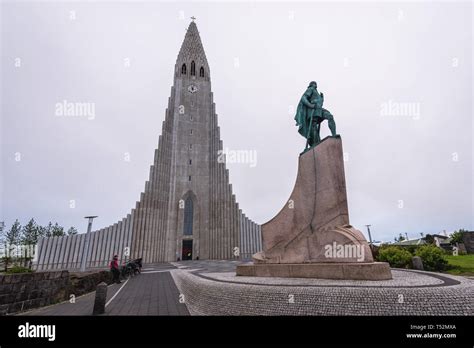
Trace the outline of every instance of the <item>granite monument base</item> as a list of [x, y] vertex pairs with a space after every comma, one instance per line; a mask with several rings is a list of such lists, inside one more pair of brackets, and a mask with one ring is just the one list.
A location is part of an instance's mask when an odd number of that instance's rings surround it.
[[270, 277], [295, 278], [311, 278], [349, 280], [388, 280], [393, 278], [388, 263], [382, 262], [370, 262], [368, 263], [323, 263], [289, 264], [250, 264], [238, 265], [236, 271], [237, 276]]

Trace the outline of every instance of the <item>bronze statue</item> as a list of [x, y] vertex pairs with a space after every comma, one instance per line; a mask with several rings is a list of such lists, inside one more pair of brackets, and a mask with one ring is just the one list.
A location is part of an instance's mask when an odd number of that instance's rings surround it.
[[305, 150], [316, 145], [321, 141], [320, 136], [320, 126], [323, 121], [327, 119], [332, 136], [337, 136], [336, 129], [336, 125], [333, 117], [330, 112], [322, 107], [324, 102], [324, 97], [323, 93], [319, 93], [317, 89], [317, 84], [315, 81], [311, 81], [307, 89], [300, 100], [295, 117], [296, 124], [298, 127], [298, 132], [307, 139]]

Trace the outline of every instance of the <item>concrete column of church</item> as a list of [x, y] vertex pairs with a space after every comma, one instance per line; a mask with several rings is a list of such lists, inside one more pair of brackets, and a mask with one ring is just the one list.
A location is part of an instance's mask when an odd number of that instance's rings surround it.
[[163, 156], [161, 148], [163, 147], [163, 139], [161, 135], [160, 135], [158, 143], [157, 156], [156, 164], [157, 166], [156, 170], [155, 185], [155, 191], [154, 196], [156, 203], [156, 215], [154, 227], [154, 245], [153, 258], [154, 262], [159, 262], [160, 254], [160, 236], [162, 232], [161, 225], [161, 219], [162, 207], [161, 203], [162, 197], [162, 193], [161, 189], [163, 168]]
[[162, 184], [164, 173], [163, 163], [164, 159], [163, 146], [163, 131], [159, 138], [158, 144], [157, 174], [155, 195], [157, 203], [157, 215], [155, 223], [155, 235], [154, 258], [154, 262], [160, 262], [161, 260], [162, 232], [163, 233], [162, 225], [163, 213], [163, 191]]
[[[167, 253], [166, 250], [168, 246], [168, 221], [169, 217], [170, 195], [170, 186], [166, 187], [163, 181], [163, 193], [164, 199], [162, 203], [163, 207], [162, 235], [161, 236], [161, 261], [165, 261], [167, 257]], [[171, 141], [171, 134], [167, 134], [168, 140], [165, 145], [167, 160], [164, 166], [166, 182], [169, 186], [170, 181], [171, 159], [170, 149], [169, 151], [168, 147], [168, 141]]]
[[136, 202], [136, 203], [134, 216], [133, 223], [131, 239], [130, 256], [132, 258], [134, 258], [139, 252], [139, 237], [140, 221], [141, 203], [140, 201]]
[[77, 259], [77, 263], [76, 268], [79, 269], [80, 269], [82, 258], [85, 248], [85, 244], [86, 234], [84, 233], [85, 234], [81, 234], [77, 235], [80, 236], [79, 239], [80, 244], [79, 245], [78, 255]]
[[39, 238], [36, 246], [34, 258], [33, 269], [35, 270], [39, 270], [40, 265], [39, 262], [42, 250], [42, 246], [44, 241], [44, 238]]
[[55, 269], [60, 269], [62, 264], [63, 245], [66, 238], [66, 236], [62, 236], [58, 238], [58, 243], [55, 255], [55, 259], [54, 263], [55, 265]]
[[227, 168], [226, 167], [225, 174], [225, 183], [226, 181], [225, 190], [225, 226], [226, 224], [225, 231], [224, 247], [225, 249], [225, 259], [229, 259], [230, 257], [230, 248], [231, 250], [230, 241], [231, 230], [230, 221], [230, 203], [231, 201], [230, 194], [229, 173]]
[[[164, 126], [162, 153], [161, 179], [160, 184], [160, 224], [159, 247], [159, 256], [158, 260], [161, 262], [165, 261], [166, 255], [166, 247], [167, 225], [168, 214], [169, 196], [169, 186], [170, 153], [168, 147], [169, 142], [171, 137], [168, 128], [168, 121]], [[169, 119], [169, 108], [167, 111], [167, 119]]]
[[126, 214], [128, 215], [123, 219], [122, 224], [122, 229], [121, 242], [119, 248], [119, 253], [120, 251], [119, 257], [119, 261], [121, 264], [124, 260], [124, 258], [125, 248], [127, 244], [127, 238], [128, 226], [130, 218], [130, 214]]
[[[160, 192], [160, 223], [159, 246], [159, 256], [158, 258], [159, 262], [163, 262], [165, 260], [166, 254], [165, 250], [166, 246], [166, 233], [167, 223], [168, 201], [168, 197], [169, 187], [166, 186], [167, 180], [167, 175], [169, 159], [169, 154], [167, 148], [167, 146], [170, 136], [168, 131], [166, 125], [163, 126], [165, 130], [162, 138], [163, 142], [162, 151], [162, 165], [160, 170], [161, 174], [161, 179], [159, 188]], [[167, 116], [169, 112], [167, 109]]]
[[235, 194], [233, 194], [234, 208], [233, 212], [234, 228], [234, 243], [233, 248], [238, 248], [239, 254], [235, 255], [233, 255], [233, 258], [239, 258], [240, 250], [240, 233], [239, 212], [239, 206], [236, 200]]
[[103, 251], [102, 256], [103, 254], [101, 266], [105, 266], [106, 265], [108, 260], [110, 257], [109, 251], [110, 243], [110, 238], [112, 230], [112, 226], [108, 226], [106, 229], [106, 231], [104, 237], [104, 243], [102, 247]]
[[[87, 237], [86, 236], [85, 242], [85, 246], [87, 249], [86, 261], [85, 265], [86, 269], [92, 267], [92, 254], [93, 250], [92, 250], [94, 239], [94, 232], [91, 232], [89, 237], [89, 241], [87, 241]], [[89, 246], [87, 246], [87, 243], [89, 243]]]
[[72, 237], [74, 240], [74, 249], [72, 255], [71, 264], [70, 268], [75, 269], [77, 268], [77, 259], [79, 251], [80, 245], [80, 234], [72, 236]]
[[[229, 252], [229, 256], [232, 260], [233, 256], [233, 250], [235, 245], [234, 230], [234, 203], [232, 191], [232, 184], [229, 183], [229, 226], [230, 226], [229, 231], [229, 246], [228, 244]], [[229, 178], [229, 182], [230, 182], [230, 176]]]
[[104, 265], [107, 265], [110, 260], [112, 260], [113, 255], [112, 254], [112, 248], [114, 232], [114, 225], [111, 225], [109, 228], [107, 239], [106, 250], [106, 258], [105, 256], [106, 264]]
[[125, 257], [126, 249], [128, 246], [128, 242], [127, 242], [129, 230], [130, 218], [130, 214], [126, 214], [128, 215], [124, 218], [123, 225], [123, 227], [122, 240], [120, 248], [119, 261], [121, 265], [124, 261], [126, 257], [126, 255]]
[[131, 255], [131, 251], [133, 247], [134, 231], [135, 222], [136, 218], [136, 209], [132, 209], [130, 218], [128, 235], [127, 238], [128, 252], [128, 257], [127, 255], [126, 259], [129, 259]]
[[230, 243], [229, 247], [230, 251], [230, 256], [233, 260], [234, 256], [234, 249], [236, 246], [236, 241], [235, 234], [236, 230], [235, 225], [235, 213], [236, 209], [235, 202], [235, 198], [232, 192], [232, 184], [230, 184], [229, 187], [229, 193], [231, 198], [230, 201], [230, 221], [231, 227], [230, 232], [231, 230], [230, 239]]
[[49, 254], [48, 263], [48, 270], [53, 269], [54, 254], [55, 254], [58, 237], [52, 237], [51, 249]]
[[213, 110], [210, 115], [210, 122], [211, 126], [210, 131], [209, 167], [210, 170], [209, 175], [210, 175], [209, 182], [210, 193], [209, 198], [210, 205], [209, 208], [209, 259], [214, 259], [214, 239], [215, 217], [215, 176], [214, 172], [215, 164], [214, 156], [215, 146], [215, 139], [214, 115]]
[[151, 262], [156, 262], [157, 237], [158, 235], [158, 199], [159, 195], [158, 190], [158, 178], [159, 170], [158, 155], [158, 151], [155, 151], [155, 158], [156, 156], [155, 162], [153, 183], [152, 202], [153, 209], [151, 229], [151, 252], [150, 254]]
[[155, 149], [154, 159], [154, 163], [151, 172], [152, 172], [150, 180], [151, 183], [150, 188], [150, 209], [151, 207], [150, 221], [148, 231], [149, 236], [148, 239], [148, 255], [149, 263], [154, 262], [154, 254], [156, 231], [155, 223], [156, 221], [156, 175], [157, 169], [156, 164], [157, 152]]
[[100, 266], [102, 262], [102, 246], [104, 242], [105, 228], [101, 228], [99, 232], [96, 233], [100, 234], [97, 236], [97, 267], [101, 267]]
[[213, 195], [214, 204], [213, 209], [213, 217], [214, 223], [212, 243], [213, 253], [213, 259], [218, 259], [217, 239], [219, 228], [219, 215], [218, 192], [219, 192], [218, 188], [219, 184], [218, 177], [219, 177], [218, 173], [219, 167], [217, 162], [219, 147], [218, 131], [217, 122], [217, 116], [215, 113], [215, 123], [213, 140], [214, 144], [214, 156], [215, 156], [213, 160], [214, 164], [213, 175], [213, 184], [214, 188]]
[[122, 220], [121, 220], [116, 223], [115, 239], [114, 243], [113, 252], [114, 255], [118, 255], [119, 259], [120, 259], [121, 250], [120, 249], [121, 236], [122, 224]]
[[140, 208], [138, 214], [138, 233], [136, 234], [138, 243], [137, 244], [137, 251], [133, 258], [142, 257], [143, 257], [144, 242], [145, 228], [146, 203], [145, 198], [145, 194], [143, 191], [140, 195]]
[[113, 238], [113, 225], [108, 226], [108, 230], [106, 236], [106, 242], [104, 246], [105, 255], [104, 260], [105, 261], [111, 260], [112, 259], [111, 250], [111, 246]]
[[145, 185], [145, 190], [143, 196], [143, 200], [144, 204], [142, 220], [142, 229], [143, 231], [141, 241], [141, 252], [139, 257], [143, 258], [144, 262], [148, 263], [148, 251], [149, 247], [148, 243], [149, 233], [149, 225], [150, 221], [149, 221], [151, 210], [150, 198], [151, 198], [150, 192], [151, 186], [151, 182], [146, 180]]
[[67, 268], [70, 269], [74, 267], [74, 255], [76, 247], [77, 240], [77, 235], [71, 235], [70, 238], [68, 252], [67, 264]]
[[113, 241], [110, 254], [113, 255], [118, 255], [119, 253], [118, 246], [120, 234], [120, 225], [119, 227], [120, 221], [119, 221], [114, 224]]
[[44, 268], [46, 255], [48, 250], [48, 246], [49, 238], [44, 237], [40, 239], [42, 240], [41, 249], [37, 249], [39, 250], [38, 264], [39, 270], [43, 270]]
[[96, 237], [96, 243], [94, 247], [95, 252], [95, 256], [94, 267], [99, 267], [100, 265], [101, 256], [100, 251], [101, 253], [101, 247], [103, 235], [103, 228], [102, 228], [96, 232], [97, 236]]
[[50, 270], [54, 267], [53, 266], [54, 254], [56, 249], [56, 245], [58, 237], [50, 237], [52, 238], [50, 247], [50, 251], [48, 257], [48, 265], [47, 269]]
[[251, 253], [253, 252], [252, 243], [252, 237], [253, 227], [252, 222], [249, 218], [248, 221], [248, 231], [247, 248], [249, 253]]
[[69, 236], [63, 236], [61, 242], [59, 257], [58, 262], [58, 268], [61, 269], [64, 267], [65, 253], [65, 247], [66, 247]]
[[118, 224], [118, 237], [116, 245], [116, 253], [118, 256], [118, 261], [121, 262], [122, 258], [123, 250], [124, 230], [124, 226], [125, 218], [123, 218]]
[[[228, 199], [227, 195], [228, 191], [227, 175], [227, 170], [228, 169], [224, 169], [223, 177], [224, 181], [223, 190], [223, 207], [224, 211], [223, 216], [223, 233], [221, 239], [222, 237], [222, 246], [223, 258], [226, 259], [228, 258], [228, 232], [229, 234], [228, 225]], [[225, 168], [225, 164], [224, 167]]]
[[96, 255], [97, 239], [98, 231], [93, 231], [95, 232], [91, 232], [91, 239], [90, 250], [91, 250], [89, 267], [93, 268], [96, 264]]
[[68, 269], [72, 268], [73, 262], [74, 253], [76, 241], [77, 240], [76, 235], [75, 235], [70, 236], [68, 250], [67, 265], [66, 266]]
[[73, 248], [73, 244], [74, 239], [71, 235], [69, 239], [68, 237], [68, 241], [66, 247], [65, 266], [64, 264], [65, 268], [69, 269], [72, 262]]
[[253, 223], [253, 227], [252, 244], [252, 250], [256, 250], [257, 246], [257, 233], [258, 233], [257, 229], [257, 225], [254, 221]]
[[246, 219], [246, 247], [247, 253], [251, 253], [252, 252], [251, 245], [251, 231], [250, 220], [247, 216]]
[[159, 150], [155, 149], [154, 154], [154, 160], [151, 172], [152, 172], [150, 180], [151, 182], [150, 200], [151, 208], [151, 212], [149, 232], [149, 262], [151, 263], [155, 262], [156, 233], [157, 206], [157, 174], [159, 169], [158, 166], [158, 151]]
[[102, 234], [102, 242], [100, 245], [100, 259], [99, 266], [102, 267], [103, 267], [107, 256], [107, 240], [109, 232], [109, 227], [105, 227], [104, 230], [104, 232]]
[[103, 228], [100, 233], [101, 234], [100, 239], [100, 241], [98, 245], [98, 267], [102, 267], [105, 254], [104, 246], [106, 242], [106, 236], [107, 228]]
[[243, 256], [247, 256], [245, 254], [247, 253], [246, 248], [246, 219], [245, 214], [242, 214], [241, 217], [241, 254], [242, 252]]
[[101, 253], [102, 257], [101, 258], [101, 267], [104, 267], [107, 263], [107, 261], [109, 257], [107, 250], [107, 247], [109, 243], [109, 239], [110, 231], [111, 227], [109, 226], [105, 229], [104, 234], [104, 235]]
[[219, 206], [219, 229], [217, 237], [217, 241], [218, 259], [224, 259], [224, 244], [223, 246], [224, 239], [225, 227], [224, 223], [225, 215], [225, 198], [224, 191], [225, 187], [224, 174], [224, 164], [220, 162], [219, 167], [219, 179], [218, 183], [219, 193], [219, 198], [218, 202]]

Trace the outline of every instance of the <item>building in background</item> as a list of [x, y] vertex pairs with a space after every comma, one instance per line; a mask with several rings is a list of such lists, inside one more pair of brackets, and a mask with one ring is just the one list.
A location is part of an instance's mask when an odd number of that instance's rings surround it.
[[86, 234], [72, 236], [45, 238], [39, 240], [36, 269], [79, 269], [83, 257], [86, 257], [86, 268], [105, 267], [115, 253], [122, 260], [142, 257], [144, 263], [161, 262], [192, 259], [215, 259], [250, 258], [253, 253], [261, 250], [260, 226], [243, 214], [232, 191], [228, 170], [219, 152], [223, 149], [211, 88], [210, 69], [195, 21], [189, 26], [177, 58], [174, 73], [174, 80], [164, 122], [148, 180], [138, 202], [127, 216], [111, 226], [92, 232], [86, 242]]

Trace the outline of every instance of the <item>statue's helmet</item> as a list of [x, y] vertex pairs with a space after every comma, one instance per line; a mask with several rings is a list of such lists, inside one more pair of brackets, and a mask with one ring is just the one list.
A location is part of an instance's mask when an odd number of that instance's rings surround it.
[[317, 84], [316, 81], [311, 81], [309, 84], [308, 88], [312, 86], [316, 88], [317, 88]]

